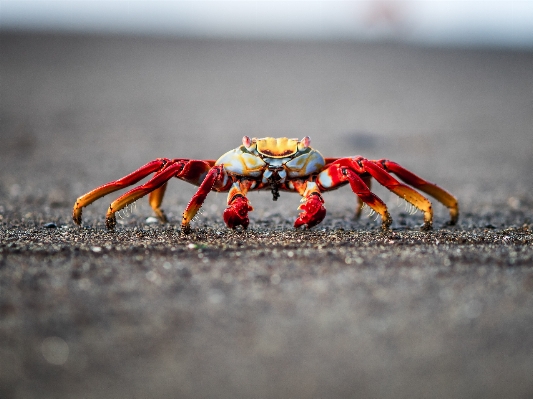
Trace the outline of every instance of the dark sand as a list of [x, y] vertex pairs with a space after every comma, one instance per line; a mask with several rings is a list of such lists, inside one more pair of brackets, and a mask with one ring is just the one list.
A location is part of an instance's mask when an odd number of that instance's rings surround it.
[[[258, 42], [3, 34], [0, 42], [0, 398], [342, 398], [349, 397], [382, 398], [527, 398], [533, 393], [533, 53], [506, 50], [434, 49], [393, 44]], [[180, 234], [179, 217], [195, 188], [177, 180], [171, 182], [164, 203], [170, 224], [147, 223], [151, 211], [145, 199], [120, 219], [115, 232], [106, 231], [103, 219], [112, 195], [86, 208], [81, 229], [70, 221], [75, 198], [100, 184], [119, 178], [155, 157], [214, 158], [240, 144], [242, 135], [311, 137], [313, 146], [327, 156], [363, 155], [372, 158], [389, 157], [454, 193], [460, 199], [461, 215], [458, 226], [447, 227], [447, 210], [435, 202], [435, 230], [420, 233], [421, 213], [413, 214], [381, 186], [374, 191], [389, 204], [394, 222], [390, 234], [383, 234], [373, 217], [352, 218], [356, 200], [348, 187], [325, 195], [328, 214], [322, 224], [306, 232], [291, 229], [300, 197], [286, 193], [275, 203], [268, 192], [252, 193], [251, 225], [247, 233], [230, 232], [222, 222], [225, 194], [209, 196], [190, 236]]]

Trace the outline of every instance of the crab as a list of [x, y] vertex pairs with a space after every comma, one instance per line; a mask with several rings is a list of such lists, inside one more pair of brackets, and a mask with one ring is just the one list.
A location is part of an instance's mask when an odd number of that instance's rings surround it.
[[[106, 227], [113, 230], [116, 225], [116, 213], [149, 193], [149, 202], [160, 222], [168, 222], [161, 205], [168, 181], [174, 177], [199, 186], [183, 213], [181, 227], [183, 232], [189, 232], [191, 220], [196, 215], [210, 191], [228, 192], [227, 206], [222, 215], [227, 226], [232, 229], [239, 228], [246, 229], [249, 224], [248, 212], [254, 210], [246, 196], [251, 190], [270, 190], [275, 202], [283, 191], [296, 192], [302, 196], [299, 215], [294, 223], [294, 228], [312, 228], [321, 222], [326, 214], [323, 193], [348, 185], [358, 198], [355, 216], [359, 217], [365, 204], [381, 216], [382, 230], [389, 230], [392, 220], [385, 203], [370, 190], [371, 180], [375, 180], [422, 212], [424, 219], [421, 230], [431, 230], [433, 221], [432, 203], [416, 190], [421, 191], [433, 197], [450, 210], [450, 224], [456, 224], [459, 214], [458, 202], [455, 197], [440, 187], [421, 178], [394, 162], [386, 159], [370, 160], [363, 157], [326, 158], [310, 146], [312, 140], [307, 136], [302, 139], [278, 138], [251, 138], [245, 135], [240, 146], [224, 154], [217, 160], [199, 160], [179, 158], [175, 159], [159, 158], [148, 163], [126, 176], [98, 187], [77, 199], [73, 209], [73, 219], [76, 224], [81, 225], [83, 207], [108, 194], [132, 185], [154, 172], [154, 176], [145, 183], [130, 190], [111, 203], [106, 216]], [[391, 173], [395, 175], [406, 184], [399, 182]]]

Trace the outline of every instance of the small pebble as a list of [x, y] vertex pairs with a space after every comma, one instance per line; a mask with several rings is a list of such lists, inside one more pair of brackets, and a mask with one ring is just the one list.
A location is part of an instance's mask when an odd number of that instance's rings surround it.
[[53, 228], [57, 228], [57, 226], [54, 222], [50, 222], [43, 225], [44, 228], [49, 228], [49, 229]]

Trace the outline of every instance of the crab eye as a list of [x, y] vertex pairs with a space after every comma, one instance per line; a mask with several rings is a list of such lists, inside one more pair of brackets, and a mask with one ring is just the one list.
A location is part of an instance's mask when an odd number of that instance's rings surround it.
[[311, 140], [309, 136], [305, 136], [300, 142], [299, 144], [299, 148], [302, 149], [306, 148], [310, 146]]
[[247, 148], [251, 146], [252, 143], [252, 139], [248, 136], [244, 136], [242, 139], [242, 141], [243, 145]]

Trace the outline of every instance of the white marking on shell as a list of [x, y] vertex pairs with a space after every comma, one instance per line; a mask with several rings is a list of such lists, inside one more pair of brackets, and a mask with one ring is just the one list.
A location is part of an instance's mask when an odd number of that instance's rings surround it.
[[333, 181], [330, 176], [328, 170], [325, 170], [318, 175], [317, 180], [323, 188], [332, 188], [334, 184]]
[[289, 170], [289, 176], [290, 178], [306, 176], [321, 171], [325, 164], [325, 160], [319, 152], [315, 150], [311, 150], [309, 153], [303, 154], [297, 157], [286, 163], [286, 166]]
[[226, 170], [231, 173], [244, 176], [257, 177], [261, 176], [262, 171], [266, 168], [266, 163], [259, 157], [248, 153], [244, 153], [238, 148], [228, 152], [220, 157], [215, 164], [218, 165], [223, 164]]

